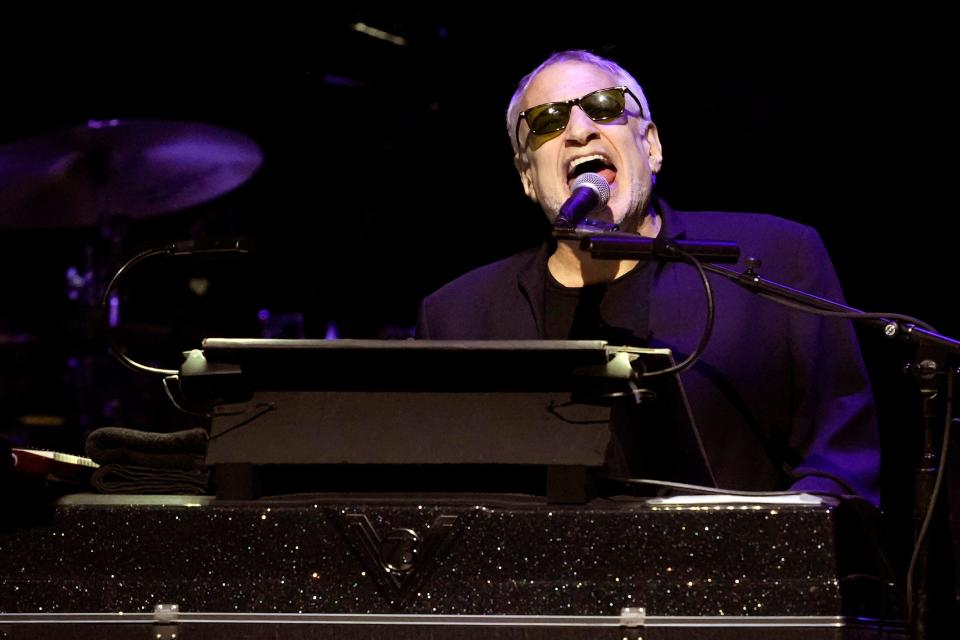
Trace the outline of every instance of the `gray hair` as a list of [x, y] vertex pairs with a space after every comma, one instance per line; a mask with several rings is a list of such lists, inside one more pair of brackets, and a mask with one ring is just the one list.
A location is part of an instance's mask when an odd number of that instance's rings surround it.
[[593, 65], [609, 73], [620, 83], [629, 87], [638, 99], [642, 110], [642, 117], [648, 120], [652, 119], [646, 97], [641, 87], [634, 77], [614, 61], [602, 57], [585, 50], [567, 50], [554, 53], [531, 72], [521, 79], [509, 103], [506, 113], [506, 119], [507, 131], [515, 154], [519, 154], [515, 135], [517, 120], [520, 110], [520, 102], [526, 90], [537, 75], [546, 68], [554, 64], [571, 61], [581, 62]]

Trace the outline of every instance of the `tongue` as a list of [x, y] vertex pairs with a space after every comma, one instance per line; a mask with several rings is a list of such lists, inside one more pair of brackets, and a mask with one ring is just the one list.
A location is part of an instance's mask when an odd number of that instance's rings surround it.
[[612, 169], [608, 168], [604, 168], [596, 172], [606, 180], [608, 184], [612, 184], [616, 178], [616, 171]]
[[[605, 167], [592, 172], [604, 178], [608, 184], [612, 184], [616, 180], [617, 172], [616, 168]], [[572, 190], [572, 188], [576, 180], [579, 176], [569, 178], [568, 184]]]

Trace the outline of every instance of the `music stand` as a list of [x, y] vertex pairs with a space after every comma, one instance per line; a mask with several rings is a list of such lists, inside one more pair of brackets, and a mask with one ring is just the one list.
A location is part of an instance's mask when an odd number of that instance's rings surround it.
[[[279, 340], [210, 338], [203, 341], [202, 350], [189, 351], [179, 374], [184, 396], [193, 403], [202, 402], [214, 408], [207, 462], [224, 479], [227, 466], [284, 467], [315, 490], [320, 479], [327, 479], [327, 488], [350, 490], [341, 480], [375, 490], [377, 477], [389, 488], [407, 488], [400, 480], [415, 477], [425, 481], [415, 488], [443, 492], [452, 487], [474, 490], [529, 491], [529, 484], [509, 480], [529, 476], [517, 471], [546, 470], [546, 493], [551, 501], [582, 502], [590, 497], [589, 471], [612, 465], [620, 472], [712, 485], [711, 474], [678, 377], [673, 375], [651, 378], [642, 402], [637, 406], [629, 383], [633, 369], [662, 370], [674, 363], [669, 350], [614, 347], [602, 341], [453, 341]], [[638, 418], [644, 423], [639, 433], [634, 425]]]

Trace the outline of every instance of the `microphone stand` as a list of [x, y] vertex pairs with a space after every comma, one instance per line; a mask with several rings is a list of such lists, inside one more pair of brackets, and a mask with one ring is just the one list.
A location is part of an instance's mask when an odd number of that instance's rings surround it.
[[[937, 450], [938, 425], [943, 425], [941, 452], [945, 452], [953, 419], [952, 398], [956, 380], [960, 373], [956, 361], [960, 356], [960, 341], [938, 333], [930, 327], [921, 327], [916, 320], [895, 314], [870, 313], [763, 278], [757, 272], [761, 264], [760, 259], [747, 258], [747, 268], [743, 273], [713, 264], [702, 264], [703, 270], [722, 276], [755, 293], [808, 312], [819, 312], [823, 315], [849, 318], [881, 330], [885, 337], [919, 345], [918, 360], [907, 368], [914, 373], [919, 385], [923, 403], [924, 429], [922, 457], [914, 475], [913, 512], [915, 522], [913, 555], [907, 577], [907, 608], [914, 639], [926, 638], [930, 626], [929, 587], [929, 549], [925, 539], [935, 508], [945, 464]], [[566, 236], [555, 233], [555, 237], [580, 238], [580, 247], [598, 259], [677, 260], [676, 248], [688, 245], [701, 250], [682, 249], [708, 262], [737, 262], [730, 243], [672, 242], [616, 232], [589, 235], [584, 228], [579, 235], [566, 231]]]
[[[895, 314], [873, 314], [763, 278], [757, 272], [762, 263], [758, 258], [747, 258], [747, 268], [743, 273], [711, 264], [702, 265], [705, 270], [722, 276], [753, 292], [773, 298], [797, 303], [801, 306], [823, 311], [836, 313], [881, 329], [885, 336], [932, 347], [946, 354], [960, 356], [960, 342], [912, 322], [899, 322]], [[618, 232], [592, 235], [560, 235], [555, 233], [556, 237], [580, 238], [580, 248], [591, 253], [594, 259], [675, 260], [680, 259], [676, 249], [681, 249], [702, 261], [735, 263], [739, 257], [739, 248], [736, 243], [713, 241], [667, 241], [659, 238], [653, 239], [625, 233]]]
[[837, 313], [881, 330], [884, 336], [919, 345], [918, 356], [907, 368], [915, 377], [922, 399], [923, 423], [923, 447], [918, 466], [914, 470], [913, 502], [914, 546], [907, 577], [907, 611], [913, 638], [920, 640], [928, 637], [928, 630], [932, 628], [929, 584], [930, 544], [926, 539], [936, 508], [945, 461], [937, 451], [945, 451], [952, 416], [952, 395], [960, 369], [948, 362], [960, 356], [960, 341], [908, 322], [902, 322], [887, 315], [872, 314], [762, 278], [756, 272], [760, 261], [752, 258], [747, 260], [747, 270], [741, 273], [713, 265], [703, 265], [705, 270], [725, 277], [750, 290], [765, 296], [790, 300], [819, 310]]

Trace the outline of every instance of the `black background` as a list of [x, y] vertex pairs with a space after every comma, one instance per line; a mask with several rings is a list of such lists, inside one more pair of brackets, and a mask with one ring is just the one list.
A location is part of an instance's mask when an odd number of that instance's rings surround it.
[[[133, 357], [175, 369], [182, 350], [196, 347], [206, 335], [261, 335], [258, 310], [303, 317], [303, 335], [322, 338], [332, 320], [343, 337], [402, 337], [414, 323], [419, 298], [468, 269], [535, 244], [543, 230], [542, 212], [525, 199], [512, 166], [503, 113], [517, 80], [555, 50], [585, 47], [619, 61], [645, 88], [664, 147], [665, 163], [656, 188], [676, 208], [767, 212], [810, 224], [820, 232], [834, 259], [850, 304], [863, 309], [914, 314], [948, 335], [960, 336], [960, 321], [954, 311], [955, 178], [958, 142], [954, 92], [957, 52], [945, 16], [919, 10], [844, 12], [804, 5], [805, 10], [663, 14], [648, 8], [519, 6], [506, 9], [467, 6], [456, 17], [453, 11], [331, 9], [198, 17], [148, 7], [145, 16], [112, 16], [113, 28], [79, 27], [61, 15], [53, 28], [32, 26], [9, 48], [3, 76], [0, 145], [83, 123], [93, 117], [205, 122], [244, 132], [261, 146], [265, 163], [248, 183], [192, 209], [130, 220], [119, 242], [106, 242], [99, 228], [44, 230], [0, 226], [5, 301], [0, 317], [4, 427], [15, 439], [58, 440], [76, 448], [84, 431], [107, 424], [163, 429], [183, 422], [165, 406], [155, 381], [129, 373], [105, 358], [94, 306], [65, 299], [65, 268], [90, 262], [103, 276], [136, 251], [177, 238], [244, 235], [254, 238], [259, 250], [253, 258], [213, 263], [159, 261], [133, 272], [122, 285], [126, 339]], [[898, 373], [911, 350], [862, 334], [880, 411], [885, 460], [885, 490], [899, 516], [917, 436], [909, 381]], [[359, 20], [406, 38], [406, 47], [384, 43], [349, 28]], [[54, 433], [22, 425], [22, 415], [65, 415], [66, 427]], [[210, 280], [205, 296], [191, 294], [187, 282], [198, 275]]]
[[[4, 83], [5, 104], [0, 143], [7, 143], [104, 117], [215, 123], [247, 134], [263, 148], [264, 165], [245, 185], [193, 209], [132, 221], [118, 255], [96, 257], [103, 264], [167, 239], [211, 235], [250, 235], [261, 249], [243, 284], [214, 280], [212, 289], [240, 288], [238, 307], [285, 307], [306, 313], [313, 328], [335, 318], [356, 334], [373, 334], [384, 324], [412, 325], [418, 298], [463, 271], [537, 242], [542, 213], [524, 198], [513, 169], [502, 113], [518, 78], [553, 50], [583, 46], [614, 58], [633, 71], [646, 90], [666, 153], [658, 190], [676, 208], [770, 212], [814, 225], [825, 238], [853, 306], [918, 315], [948, 334], [960, 330], [948, 303], [953, 214], [948, 194], [957, 139], [951, 101], [950, 44], [938, 37], [938, 16], [854, 15], [764, 15], [709, 17], [697, 25], [674, 19], [604, 16], [604, 28], [578, 27], [566, 18], [532, 24], [522, 15], [448, 15], [340, 10], [250, 32], [220, 25], [214, 34], [182, 25], [168, 33], [118, 31], [62, 52], [53, 65], [11, 66]], [[97, 230], [41, 232], [0, 227], [13, 246], [5, 258], [20, 275], [28, 275], [26, 309], [6, 310], [14, 323], [34, 306], [55, 303], [62, 286], [62, 264], [76, 264]], [[409, 45], [400, 48], [349, 29], [359, 20], [405, 37]], [[330, 83], [331, 75], [356, 82], [353, 87]], [[47, 269], [56, 273], [56, 281], [41, 280]]]

